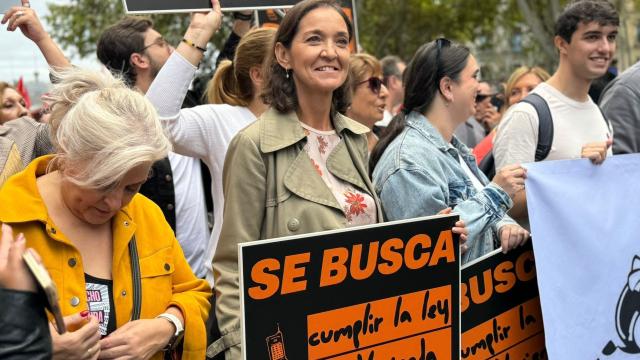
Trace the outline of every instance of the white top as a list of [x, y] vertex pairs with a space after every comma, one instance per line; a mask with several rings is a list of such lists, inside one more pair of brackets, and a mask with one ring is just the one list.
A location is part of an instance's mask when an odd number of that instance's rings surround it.
[[466, 174], [472, 182], [473, 185], [478, 192], [482, 191], [485, 187], [471, 170], [470, 168], [460, 155], [458, 155], [458, 160], [462, 168], [465, 172]]
[[[584, 102], [579, 102], [569, 98], [553, 87], [546, 83], [542, 83], [533, 90], [547, 101], [551, 112], [554, 126], [554, 135], [551, 150], [546, 160], [574, 159], [581, 157], [582, 146], [591, 142], [604, 141], [612, 135], [612, 131], [607, 125], [598, 107], [590, 98]], [[512, 106], [507, 112], [500, 123], [494, 142], [493, 152], [495, 159], [496, 169], [512, 164], [534, 162], [537, 144], [539, 120], [534, 107], [526, 103], [519, 103]], [[612, 155], [611, 148], [608, 155]]]
[[375, 123], [376, 126], [385, 127], [387, 127], [392, 119], [393, 119], [393, 115], [386, 109], [385, 108], [383, 115], [383, 119]]
[[206, 262], [202, 255], [207, 249], [210, 235], [206, 217], [206, 208], [200, 163], [198, 159], [180, 155], [170, 152], [168, 155], [173, 176], [174, 193], [175, 197], [176, 231], [176, 237], [181, 245], [186, 259], [197, 277], [205, 277], [207, 267]]
[[321, 131], [310, 127], [303, 123], [301, 124], [307, 137], [307, 142], [304, 147], [304, 149], [310, 158], [318, 174], [333, 194], [335, 198], [342, 208], [347, 221], [347, 227], [353, 226], [374, 224], [377, 223], [376, 205], [374, 200], [370, 195], [355, 188], [349, 183], [338, 178], [328, 171], [326, 164], [327, 159], [341, 139], [334, 130], [328, 131]]
[[175, 152], [183, 155], [195, 157], [203, 160], [210, 170], [212, 179], [211, 189], [214, 206], [213, 217], [213, 229], [206, 251], [201, 255], [207, 269], [206, 279], [213, 287], [213, 273], [211, 264], [221, 229], [224, 204], [222, 185], [222, 174], [224, 162], [229, 143], [238, 132], [257, 119], [252, 112], [244, 107], [225, 105], [203, 105], [192, 108], [180, 109], [184, 97], [195, 74], [196, 68], [178, 53], [174, 51], [146, 93], [147, 98], [154, 104], [169, 138], [173, 142]]

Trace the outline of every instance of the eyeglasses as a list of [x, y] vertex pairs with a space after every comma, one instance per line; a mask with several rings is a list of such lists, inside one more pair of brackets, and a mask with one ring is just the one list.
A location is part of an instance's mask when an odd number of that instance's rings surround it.
[[367, 79], [356, 84], [356, 86], [363, 84], [368, 82], [368, 86], [371, 91], [377, 95], [380, 93], [381, 88], [383, 84], [383, 81], [379, 78], [374, 76]]
[[145, 51], [148, 48], [155, 45], [162, 47], [168, 46], [168, 43], [164, 38], [160, 37], [158, 38], [150, 44], [143, 47], [139, 52], [141, 53]]

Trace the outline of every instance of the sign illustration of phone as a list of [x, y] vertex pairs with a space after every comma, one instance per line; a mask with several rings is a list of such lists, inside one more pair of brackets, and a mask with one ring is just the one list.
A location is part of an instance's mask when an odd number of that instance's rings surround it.
[[279, 324], [278, 324], [276, 333], [266, 338], [267, 345], [268, 347], [270, 360], [287, 360], [284, 346], [283, 335], [279, 328]]

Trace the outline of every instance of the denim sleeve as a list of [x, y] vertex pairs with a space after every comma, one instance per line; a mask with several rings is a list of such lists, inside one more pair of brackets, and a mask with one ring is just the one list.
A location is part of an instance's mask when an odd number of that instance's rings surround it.
[[471, 250], [478, 241], [480, 247], [486, 231], [491, 231], [491, 227], [503, 218], [506, 212], [513, 204], [508, 195], [500, 188], [492, 183], [473, 196], [454, 204], [448, 186], [448, 180], [438, 174], [432, 174], [422, 169], [398, 169], [389, 176], [379, 189], [380, 198], [387, 220], [397, 220], [432, 215], [449, 206], [454, 207], [453, 212], [459, 214], [464, 221], [469, 232], [467, 244]]

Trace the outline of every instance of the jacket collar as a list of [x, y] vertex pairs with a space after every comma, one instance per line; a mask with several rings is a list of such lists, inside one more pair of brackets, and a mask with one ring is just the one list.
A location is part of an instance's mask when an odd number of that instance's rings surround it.
[[[53, 159], [54, 155], [47, 155], [35, 159], [22, 171], [11, 178], [5, 183], [0, 191], [0, 199], [7, 198], [19, 199], [19, 201], [8, 202], [0, 200], [0, 221], [10, 223], [20, 223], [32, 221], [39, 221], [46, 223], [49, 218], [45, 204], [40, 195], [36, 181], [37, 177], [45, 174], [49, 163]], [[127, 206], [120, 210], [116, 216], [119, 219], [127, 219], [132, 222]], [[17, 203], [21, 204], [19, 208], [10, 205]]]
[[[270, 153], [285, 148], [298, 142], [306, 136], [301, 125], [296, 113], [292, 111], [288, 113], [281, 113], [271, 108], [261, 115], [260, 136], [260, 150], [264, 153]], [[367, 127], [337, 112], [333, 119], [333, 124], [337, 133], [341, 134], [345, 131], [349, 131], [354, 134], [364, 134], [370, 131]]]
[[446, 142], [439, 132], [428, 120], [424, 115], [414, 111], [407, 115], [406, 121], [407, 125], [415, 129], [438, 148], [442, 153], [446, 152], [457, 158], [458, 154], [469, 154], [469, 149], [453, 135], [450, 143]]

